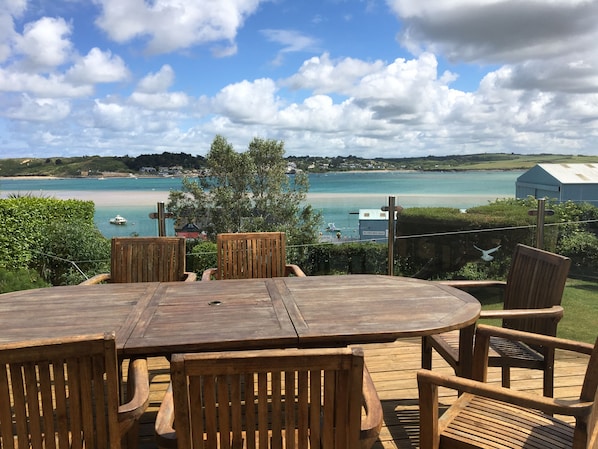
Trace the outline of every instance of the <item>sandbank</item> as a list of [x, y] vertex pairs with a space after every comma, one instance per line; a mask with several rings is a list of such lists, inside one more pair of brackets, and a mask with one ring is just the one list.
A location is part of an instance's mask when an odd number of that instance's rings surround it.
[[[72, 199], [88, 201], [93, 201], [97, 207], [110, 206], [144, 206], [155, 205], [159, 202], [168, 202], [169, 191], [79, 191], [75, 192], [71, 191], [57, 191], [45, 190], [40, 192], [33, 192], [32, 194], [50, 198], [65, 199]], [[17, 192], [3, 191], [1, 197], [8, 197], [11, 193], [18, 194], [22, 194], [22, 192]]]
[[[432, 204], [444, 204], [450, 208], [452, 203], [485, 204], [500, 198], [511, 198], [513, 195], [481, 194], [412, 194], [350, 193], [307, 193], [306, 202], [316, 207], [332, 204], [339, 205], [349, 203], [362, 208], [367, 207], [376, 208], [388, 203], [388, 196], [394, 196], [398, 204], [405, 206], [428, 206]], [[58, 191], [46, 190], [34, 193], [40, 196], [61, 199], [73, 199], [89, 201], [93, 201], [97, 207], [116, 206], [154, 206], [159, 202], [168, 202], [169, 191], [75, 191]], [[2, 191], [0, 197], [6, 197], [12, 194], [23, 194], [20, 192]]]

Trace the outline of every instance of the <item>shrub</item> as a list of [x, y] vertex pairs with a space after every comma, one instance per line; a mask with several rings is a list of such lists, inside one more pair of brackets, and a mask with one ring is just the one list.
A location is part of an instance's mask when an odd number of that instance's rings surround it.
[[[344, 274], [357, 274], [361, 273], [384, 274], [387, 272], [387, 245], [384, 245], [372, 242], [357, 242], [353, 243], [335, 244], [328, 243], [311, 246], [306, 250], [304, 255], [300, 258], [288, 258], [288, 262], [298, 264], [305, 273], [309, 275]], [[291, 247], [288, 255], [293, 254]]]
[[54, 285], [65, 285], [76, 284], [95, 274], [109, 271], [110, 253], [110, 241], [102, 235], [95, 225], [76, 220], [71, 221], [52, 223], [48, 228], [43, 240], [40, 252], [36, 259], [38, 271], [42, 274], [44, 278]]
[[34, 261], [48, 233], [48, 229], [54, 224], [75, 221], [88, 224], [94, 227], [94, 203], [90, 201], [68, 200], [30, 196], [22, 196], [5, 199], [0, 199], [0, 267], [12, 269], [26, 268], [35, 265]]
[[557, 249], [558, 253], [571, 258], [572, 262], [571, 272], [577, 274], [591, 274], [595, 275], [595, 267], [598, 266], [598, 237], [593, 233], [585, 231], [575, 230], [573, 232], [561, 235]]
[[[486, 205], [470, 208], [464, 213], [453, 208], [406, 208], [398, 219], [398, 238], [396, 255], [408, 262], [402, 264], [408, 269], [407, 273], [422, 277], [443, 278], [456, 276], [476, 279], [485, 277], [504, 278], [508, 269], [509, 256], [518, 243], [536, 246], [536, 231], [537, 217], [529, 213], [538, 209], [537, 199], [528, 198], [524, 199], [500, 199]], [[544, 241], [544, 249], [559, 252], [564, 247], [557, 242], [573, 230], [579, 229], [580, 224], [561, 224], [566, 222], [590, 220], [598, 216], [598, 208], [584, 204], [577, 204], [570, 202], [557, 204], [548, 201], [545, 209], [553, 209], [554, 214], [545, 216]], [[480, 253], [477, 248], [491, 249], [500, 245], [500, 250], [492, 264], [480, 263]], [[479, 266], [466, 266], [472, 263]]]
[[36, 288], [47, 287], [51, 284], [46, 283], [35, 270], [25, 269], [7, 270], [0, 267], [0, 293], [6, 293], [14, 291], [24, 290]]
[[216, 243], [208, 241], [202, 241], [192, 247], [191, 254], [187, 259], [187, 270], [197, 273], [201, 276], [204, 270], [211, 268], [216, 267], [217, 263], [217, 247]]

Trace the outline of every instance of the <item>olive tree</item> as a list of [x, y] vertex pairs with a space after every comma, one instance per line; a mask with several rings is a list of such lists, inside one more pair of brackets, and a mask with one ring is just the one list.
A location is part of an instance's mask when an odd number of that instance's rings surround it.
[[291, 176], [286, 174], [287, 165], [284, 156], [284, 143], [280, 141], [256, 138], [251, 141], [246, 152], [237, 153], [224, 137], [216, 136], [206, 157], [206, 165], [209, 175], [195, 179], [183, 178], [182, 191], [171, 191], [169, 195], [168, 209], [179, 223], [194, 223], [208, 234], [212, 240], [218, 233], [233, 232], [285, 231], [290, 244], [317, 242], [318, 230], [321, 220], [321, 215], [304, 202], [309, 188], [308, 175], [301, 173]]

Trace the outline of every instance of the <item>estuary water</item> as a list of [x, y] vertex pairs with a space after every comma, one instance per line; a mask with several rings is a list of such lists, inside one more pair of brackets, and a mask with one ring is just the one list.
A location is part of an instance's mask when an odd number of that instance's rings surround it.
[[[379, 209], [387, 205], [389, 196], [394, 196], [396, 204], [406, 207], [453, 207], [461, 209], [486, 204], [499, 198], [514, 198], [516, 180], [524, 171], [423, 172], [390, 171], [386, 172], [344, 172], [309, 175], [310, 186], [307, 202], [323, 214], [322, 231], [331, 222], [341, 231], [344, 238], [353, 239], [358, 237], [358, 210], [363, 209]], [[157, 211], [157, 202], [167, 202], [169, 190], [181, 190], [181, 178], [160, 178], [131, 177], [127, 178], [70, 178], [48, 179], [20, 178], [0, 178], [0, 198], [13, 194], [30, 194], [50, 197], [92, 200], [96, 204], [95, 221], [99, 229], [106, 237], [136, 235], [157, 235], [157, 221], [149, 218], [149, 213]], [[127, 225], [119, 226], [109, 224], [109, 219], [119, 214], [128, 219]], [[174, 235], [174, 228], [171, 220], [167, 220], [167, 235]]]

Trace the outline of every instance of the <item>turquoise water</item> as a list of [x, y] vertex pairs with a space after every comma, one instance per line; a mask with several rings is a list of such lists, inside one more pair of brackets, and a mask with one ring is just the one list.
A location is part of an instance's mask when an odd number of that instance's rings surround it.
[[[388, 196], [394, 196], [397, 204], [406, 207], [424, 207], [443, 206], [463, 209], [493, 201], [498, 198], [514, 197], [516, 180], [524, 171], [478, 171], [474, 172], [352, 172], [317, 174], [309, 174], [310, 186], [308, 202], [323, 214], [323, 230], [331, 222], [348, 238], [357, 238], [359, 209], [378, 209], [388, 204]], [[182, 181], [178, 178], [108, 178], [100, 180], [93, 178], [45, 179], [0, 179], [0, 193], [4, 196], [10, 192], [28, 193], [52, 196], [52, 192], [100, 192], [113, 194], [115, 206], [96, 206], [95, 222], [106, 237], [132, 235], [157, 235], [157, 223], [147, 215], [156, 210], [156, 204], [141, 204], [133, 206], [123, 206], [119, 199], [140, 192], [166, 192], [180, 189]], [[129, 222], [124, 226], [109, 225], [109, 219], [117, 214], [125, 216]], [[175, 235], [171, 220], [167, 220], [167, 235]]]

